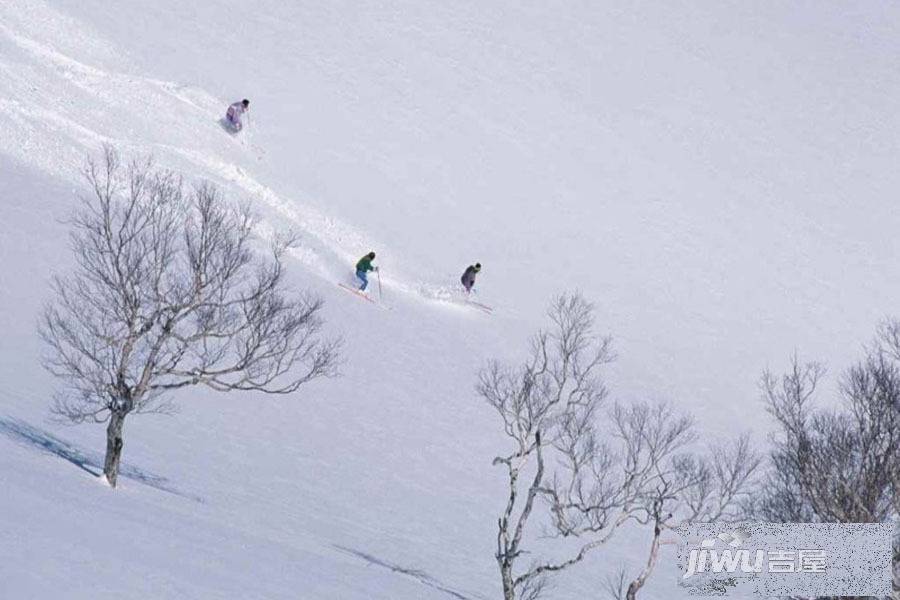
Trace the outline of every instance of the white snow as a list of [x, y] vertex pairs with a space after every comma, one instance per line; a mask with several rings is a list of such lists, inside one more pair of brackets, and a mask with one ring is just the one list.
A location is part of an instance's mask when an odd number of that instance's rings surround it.
[[[899, 185], [900, 7], [886, 3], [778, 2], [659, 3], [381, 2], [136, 2], [5, 0], [0, 6], [0, 484], [0, 598], [133, 598], [488, 599], [500, 595], [492, 542], [504, 482], [490, 461], [504, 447], [497, 420], [472, 392], [476, 370], [488, 357], [518, 357], [552, 294], [578, 288], [596, 304], [601, 328], [613, 335], [619, 358], [608, 373], [615, 398], [667, 400], [695, 414], [709, 437], [753, 428], [761, 444], [768, 424], [755, 387], [762, 368], [782, 369], [793, 350], [827, 362], [833, 376], [858, 354], [880, 318], [897, 311], [900, 213], [895, 207]], [[117, 491], [93, 484], [104, 441], [102, 426], [63, 427], [46, 419], [54, 383], [41, 369], [34, 325], [51, 273], [69, 266], [65, 219], [81, 186], [77, 169], [105, 141], [133, 154], [153, 153], [161, 165], [222, 184], [231, 198], [250, 197], [263, 218], [262, 234], [293, 227], [304, 241], [290, 264], [295, 285], [325, 296], [329, 330], [347, 339], [343, 378], [311, 384], [292, 399], [187, 391], [175, 417], [138, 416], [127, 420], [124, 457], [128, 467]], [[605, 575], [642, 561], [642, 532], [631, 531], [559, 580], [553, 598], [596, 598]], [[388, 312], [337, 290], [359, 255], [377, 251]], [[478, 300], [495, 308], [490, 316], [451, 301], [464, 267], [481, 261]], [[231, 137], [218, 125], [229, 102], [251, 98], [251, 119], [241, 136]], [[676, 597], [673, 559], [668, 555], [645, 591], [646, 597]]]

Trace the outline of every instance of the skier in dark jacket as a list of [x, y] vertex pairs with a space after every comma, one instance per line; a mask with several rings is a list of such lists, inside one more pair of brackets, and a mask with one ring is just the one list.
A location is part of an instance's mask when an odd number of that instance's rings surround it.
[[370, 252], [361, 258], [356, 265], [356, 276], [362, 283], [358, 290], [365, 291], [368, 284], [367, 273], [371, 271], [378, 271], [378, 267], [374, 266], [371, 264], [375, 257], [375, 252]]
[[233, 130], [237, 132], [242, 131], [242, 115], [249, 113], [249, 106], [250, 102], [247, 98], [242, 100], [235, 102], [228, 107], [226, 114], [226, 120]]
[[467, 293], [470, 293], [475, 283], [476, 276], [481, 270], [481, 263], [475, 263], [477, 264], [468, 266], [461, 277], [461, 282]]

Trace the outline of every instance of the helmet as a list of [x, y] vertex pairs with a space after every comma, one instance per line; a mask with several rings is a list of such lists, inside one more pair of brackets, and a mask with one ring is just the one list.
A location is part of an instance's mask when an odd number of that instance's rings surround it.
[[376, 255], [374, 251], [370, 252], [367, 255], [369, 259], [374, 259]]
[[245, 107], [249, 106], [250, 101], [247, 99], [243, 99], [242, 101], [242, 105]]
[[480, 263], [476, 263], [474, 266], [474, 268], [478, 271], [482, 270], [481, 269], [481, 265]]

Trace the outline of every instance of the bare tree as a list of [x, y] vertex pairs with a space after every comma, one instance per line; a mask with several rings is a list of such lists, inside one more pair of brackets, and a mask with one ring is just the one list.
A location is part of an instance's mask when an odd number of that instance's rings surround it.
[[[790, 522], [888, 522], [900, 518], [900, 508], [897, 491], [900, 477], [900, 323], [893, 321], [882, 326], [876, 341], [863, 360], [849, 369], [841, 380], [840, 391], [843, 402], [839, 407], [827, 410], [813, 407], [813, 397], [825, 369], [815, 363], [802, 364], [795, 356], [789, 373], [779, 377], [766, 373], [761, 381], [765, 400], [780, 429], [773, 440], [774, 446], [770, 456], [771, 468], [753, 508], [758, 516], [767, 520]], [[894, 580], [895, 598], [900, 597], [900, 554], [895, 543]]]
[[[900, 449], [895, 454], [889, 471], [890, 483], [890, 495], [893, 500], [893, 512], [898, 524], [895, 528], [894, 543], [893, 573], [894, 585], [894, 600], [900, 600]], [[887, 357], [896, 364], [900, 364], [900, 320], [892, 319], [884, 322], [879, 329], [876, 345], [876, 350], [882, 355]], [[900, 406], [895, 403], [894, 418], [893, 424], [896, 428]]]
[[55, 399], [53, 412], [73, 422], [108, 422], [104, 475], [115, 488], [123, 442], [123, 423], [129, 414], [171, 410], [165, 393], [200, 384], [219, 391], [252, 390], [275, 394], [292, 394], [305, 382], [335, 373], [339, 342], [320, 339], [322, 301], [309, 296], [290, 297], [285, 285], [283, 255], [294, 241], [286, 239], [273, 243], [267, 259], [252, 248], [253, 219], [248, 208], [226, 205], [213, 185], [202, 184], [187, 191], [178, 175], [154, 168], [150, 160], [123, 164], [114, 149], [107, 147], [100, 162], [89, 160], [84, 173], [92, 193], [83, 199], [72, 221], [71, 246], [77, 263], [72, 273], [53, 278], [54, 301], [45, 307], [39, 330], [47, 346], [45, 368], [66, 383]]
[[762, 460], [751, 447], [748, 435], [742, 435], [731, 442], [711, 446], [705, 455], [692, 451], [670, 456], [661, 462], [655, 485], [643, 499], [637, 520], [654, 528], [645, 563], [636, 576], [625, 585], [626, 578], [624, 570], [620, 574], [617, 585], [608, 584], [608, 593], [616, 593], [615, 600], [635, 600], [657, 565], [662, 533], [688, 523], [734, 522], [742, 519], [754, 488], [754, 476]]
[[[675, 465], [670, 459], [692, 440], [692, 419], [676, 415], [667, 406], [615, 406], [608, 415], [606, 431], [599, 428], [601, 406], [607, 394], [600, 378], [600, 368], [611, 360], [610, 340], [595, 336], [592, 306], [577, 294], [558, 297], [548, 312], [553, 327], [534, 336], [528, 359], [522, 366], [505, 366], [493, 361], [481, 371], [477, 391], [500, 415], [504, 432], [513, 444], [509, 452], [494, 459], [494, 464], [504, 467], [508, 486], [504, 510], [498, 520], [496, 554], [505, 600], [533, 600], [547, 587], [547, 577], [580, 562], [590, 551], [607, 542], [619, 527], [629, 520], [646, 520], [648, 500]], [[546, 537], [568, 540], [569, 557], [558, 560], [533, 559], [527, 567], [520, 566], [520, 559], [531, 552], [525, 546], [535, 541], [526, 533], [537, 525], [531, 522], [537, 505], [547, 509], [538, 520], [545, 528]]]

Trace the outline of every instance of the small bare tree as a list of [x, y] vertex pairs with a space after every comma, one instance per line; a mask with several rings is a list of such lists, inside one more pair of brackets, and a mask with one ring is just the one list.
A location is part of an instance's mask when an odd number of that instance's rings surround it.
[[753, 489], [753, 478], [762, 460], [751, 447], [748, 435], [742, 435], [731, 442], [711, 446], [705, 455], [695, 452], [686, 452], [667, 457], [660, 465], [655, 483], [643, 499], [636, 520], [653, 527], [653, 534], [645, 563], [636, 576], [628, 582], [624, 570], [620, 572], [617, 579], [607, 582], [607, 592], [616, 600], [635, 600], [657, 565], [662, 534], [681, 525], [692, 523], [731, 522], [741, 520]]
[[186, 192], [180, 178], [171, 172], [155, 169], [150, 160], [123, 165], [114, 149], [106, 147], [101, 163], [90, 159], [84, 172], [92, 194], [84, 198], [72, 221], [71, 245], [77, 263], [73, 273], [53, 278], [54, 301], [46, 306], [38, 329], [47, 346], [45, 367], [67, 384], [57, 395], [52, 411], [73, 422], [108, 422], [104, 474], [113, 488], [116, 484], [123, 443], [123, 424], [128, 414], [167, 411], [173, 408], [163, 395], [178, 389], [201, 384], [219, 391], [251, 390], [288, 395], [310, 380], [335, 373], [339, 342], [319, 338], [321, 300], [308, 296], [290, 297], [285, 287], [283, 257], [292, 240], [274, 242], [268, 260], [251, 249], [254, 222], [248, 208], [226, 205], [213, 185], [203, 184]]
[[[864, 359], [846, 372], [841, 381], [842, 406], [830, 410], [813, 408], [813, 397], [825, 369], [815, 363], [802, 364], [795, 356], [789, 372], [781, 377], [766, 373], [761, 380], [765, 401], [779, 428], [770, 457], [771, 469], [753, 507], [756, 514], [765, 520], [789, 522], [889, 522], [900, 518], [900, 500], [897, 493], [900, 477], [900, 323], [893, 321], [882, 326], [875, 343]], [[895, 543], [894, 578], [894, 598], [900, 598], [900, 550]]]
[[[480, 373], [477, 391], [501, 417], [504, 433], [512, 442], [510, 451], [494, 459], [494, 464], [504, 467], [508, 486], [504, 510], [498, 520], [495, 557], [498, 563], [505, 600], [534, 600], [547, 588], [548, 577], [581, 561], [590, 551], [605, 543], [625, 521], [646, 519], [648, 499], [667, 476], [667, 463], [684, 445], [692, 441], [691, 418], [675, 415], [668, 407], [640, 405], [612, 408], [607, 431], [599, 430], [601, 405], [607, 392], [600, 378], [600, 368], [611, 360], [610, 339], [595, 337], [592, 306], [577, 294], [558, 297], [548, 312], [553, 326], [534, 337], [527, 362], [520, 366], [505, 366], [493, 361]], [[547, 508], [541, 521], [549, 538], [570, 539], [570, 556], [556, 561], [535, 559], [525, 568], [519, 564], [530, 541], [526, 531], [535, 528], [531, 521], [537, 504]]]

